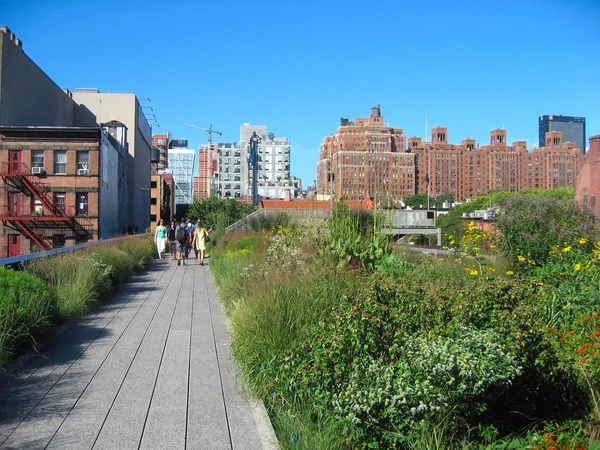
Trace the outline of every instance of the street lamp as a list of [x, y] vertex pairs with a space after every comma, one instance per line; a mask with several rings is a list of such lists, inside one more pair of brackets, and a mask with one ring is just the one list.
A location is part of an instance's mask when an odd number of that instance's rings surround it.
[[257, 152], [257, 148], [261, 141], [261, 137], [256, 134], [256, 131], [253, 131], [253, 134], [250, 139], [250, 154], [248, 160], [252, 168], [252, 192], [253, 206], [258, 206], [258, 195], [257, 188], [258, 184], [257, 179], [257, 163], [258, 157]]
[[430, 204], [430, 186], [428, 174], [427, 173], [423, 179], [423, 182], [427, 184], [427, 210], [429, 210]]

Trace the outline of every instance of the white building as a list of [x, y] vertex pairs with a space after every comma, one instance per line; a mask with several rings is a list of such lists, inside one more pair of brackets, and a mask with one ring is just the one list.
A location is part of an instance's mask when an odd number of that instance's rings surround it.
[[[239, 198], [252, 198], [252, 169], [249, 164], [248, 159], [250, 152], [250, 139], [254, 132], [262, 139], [258, 149], [257, 175], [258, 189], [258, 194], [265, 199], [278, 199], [283, 198], [285, 188], [289, 189], [292, 184], [290, 173], [290, 159], [291, 147], [287, 138], [278, 138], [267, 132], [267, 126], [251, 125], [245, 122], [240, 129], [240, 141], [239, 148], [233, 148], [231, 154], [231, 160], [227, 159], [226, 153], [219, 154], [219, 181], [223, 180], [224, 188], [221, 195], [225, 197], [227, 192], [231, 192], [231, 196], [238, 197], [237, 187], [239, 182]], [[226, 177], [230, 173], [231, 184], [227, 182]], [[231, 191], [227, 190], [227, 185], [231, 186]], [[239, 159], [234, 155], [239, 154]]]
[[127, 129], [127, 138], [126, 149], [129, 155], [127, 163], [128, 203], [128, 226], [141, 232], [150, 225], [150, 191], [152, 130], [144, 115], [143, 110], [135, 94], [102, 93], [96, 88], [91, 89], [77, 89], [71, 94], [73, 101], [82, 106], [82, 110], [87, 111], [91, 119], [101, 124], [113, 121], [117, 121], [125, 125]]

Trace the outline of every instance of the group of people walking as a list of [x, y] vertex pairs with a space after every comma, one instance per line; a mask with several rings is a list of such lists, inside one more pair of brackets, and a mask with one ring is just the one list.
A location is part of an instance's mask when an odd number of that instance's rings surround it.
[[189, 255], [190, 250], [193, 249], [197, 257], [199, 265], [204, 265], [204, 259], [206, 248], [206, 243], [210, 240], [209, 235], [213, 228], [207, 229], [203, 227], [201, 221], [197, 220], [196, 225], [188, 221], [183, 217], [178, 225], [173, 220], [168, 228], [164, 224], [162, 219], [156, 228], [154, 237], [160, 259], [164, 261], [167, 245], [169, 245], [170, 255], [170, 260], [177, 260], [177, 265], [186, 264], [185, 262]]

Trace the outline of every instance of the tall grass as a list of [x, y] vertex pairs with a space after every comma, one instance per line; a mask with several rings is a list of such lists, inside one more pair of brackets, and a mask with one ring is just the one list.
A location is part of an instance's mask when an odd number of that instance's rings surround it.
[[10, 360], [14, 353], [29, 341], [34, 343], [36, 337], [49, 328], [51, 319], [56, 307], [56, 298], [51, 288], [35, 277], [26, 273], [11, 271], [0, 266], [0, 367]]
[[34, 341], [37, 336], [49, 329], [53, 322], [59, 323], [71, 318], [76, 318], [84, 314], [109, 295], [121, 284], [127, 281], [134, 270], [142, 269], [155, 254], [154, 244], [146, 237], [125, 239], [107, 244], [102, 244], [87, 250], [37, 258], [26, 265], [25, 272], [10, 271], [0, 267], [0, 367], [7, 363], [14, 354], [28, 342]]

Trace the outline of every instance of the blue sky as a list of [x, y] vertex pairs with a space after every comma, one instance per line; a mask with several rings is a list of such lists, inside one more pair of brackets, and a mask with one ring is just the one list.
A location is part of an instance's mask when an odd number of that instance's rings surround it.
[[184, 1], [0, 0], [0, 25], [7, 25], [23, 42], [25, 52], [62, 88], [96, 87], [105, 92], [135, 92], [140, 98], [149, 97], [160, 126], [154, 132], [172, 131], [176, 138], [187, 138], [193, 148], [207, 141], [206, 133], [180, 124], [191, 121], [223, 132], [223, 136], [212, 136], [215, 142], [238, 142], [241, 123], [265, 125], [278, 136], [288, 137], [292, 144], [292, 175], [301, 177], [305, 187], [314, 182], [322, 138], [336, 132], [340, 118], [368, 117], [369, 108], [380, 103], [386, 123], [403, 128], [406, 136], [424, 136], [426, 116], [428, 126], [447, 125], [451, 144], [469, 136], [486, 145], [490, 129], [506, 127], [509, 141], [525, 138], [531, 147], [538, 139], [538, 115], [546, 114], [584, 116], [587, 121], [587, 136], [600, 134], [600, 0], [410, 1], [403, 0], [361, 1]]

